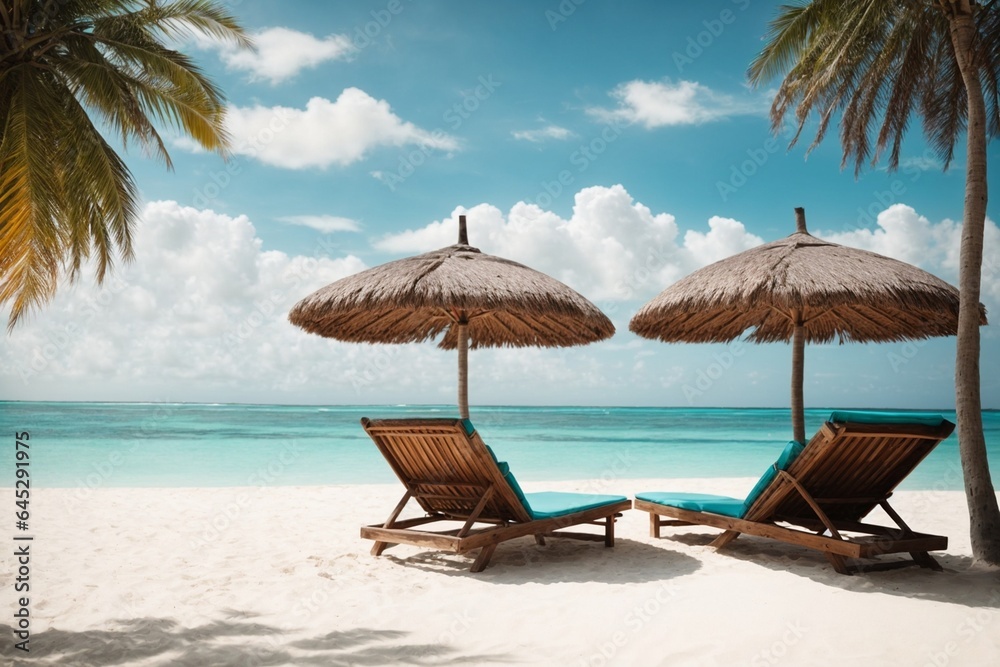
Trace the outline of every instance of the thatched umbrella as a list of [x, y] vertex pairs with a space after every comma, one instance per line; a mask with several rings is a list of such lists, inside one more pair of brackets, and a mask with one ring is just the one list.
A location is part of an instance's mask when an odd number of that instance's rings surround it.
[[[912, 265], [863, 250], [838, 245], [811, 236], [806, 229], [804, 209], [795, 208], [797, 231], [784, 239], [753, 248], [700, 269], [671, 286], [641, 308], [631, 320], [629, 329], [642, 336], [669, 342], [729, 342], [751, 329], [750, 342], [793, 341], [791, 399], [794, 439], [804, 443], [803, 382], [804, 342], [887, 342], [956, 334], [960, 294], [955, 287]], [[986, 323], [985, 309], [981, 308], [981, 322]]]
[[491, 347], [552, 347], [585, 344], [613, 336], [614, 325], [594, 304], [561, 282], [521, 264], [483, 253], [468, 243], [465, 215], [459, 217], [459, 239], [456, 245], [377, 266], [332, 283], [298, 302], [289, 313], [289, 320], [309, 332], [350, 342], [397, 343], [421, 342], [442, 335], [438, 347], [458, 350], [459, 410], [462, 417], [468, 418], [468, 348]]

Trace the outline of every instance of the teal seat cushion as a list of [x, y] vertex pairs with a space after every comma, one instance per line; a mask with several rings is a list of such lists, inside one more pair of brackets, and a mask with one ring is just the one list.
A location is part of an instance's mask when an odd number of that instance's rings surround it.
[[523, 495], [530, 513], [533, 519], [541, 519], [558, 517], [627, 500], [625, 496], [561, 492], [532, 492]]
[[703, 511], [738, 518], [742, 516], [744, 509], [744, 501], [739, 499], [717, 495], [694, 493], [666, 492], [645, 492], [636, 494], [636, 498], [642, 500], [677, 508], [693, 511]]
[[746, 498], [742, 500], [729, 497], [709, 494], [670, 492], [646, 492], [637, 494], [635, 498], [682, 509], [708, 512], [741, 519], [749, 508], [777, 476], [777, 470], [786, 470], [804, 449], [804, 444], [792, 440], [786, 446], [776, 462], [766, 470]]
[[501, 462], [501, 471], [505, 480], [511, 488], [526, 510], [531, 514], [531, 508], [526, 496], [512, 472], [510, 472], [509, 467], [505, 462]]
[[487, 445], [486, 448], [494, 462], [497, 466], [505, 480], [514, 492], [524, 508], [530, 513], [531, 509], [519, 484], [511, 471], [507, 462], [499, 461], [491, 447]]
[[[525, 494], [511, 471], [508, 463], [497, 459], [495, 452], [487, 444], [486, 448], [504, 478], [530, 516], [534, 519], [541, 519], [562, 516], [616, 502], [628, 500], [623, 496], [552, 492], [542, 492]], [[466, 429], [470, 436], [473, 431], [471, 424], [468, 420], [463, 420]]]
[[861, 412], [845, 411], [836, 411], [831, 414], [829, 421], [839, 423], [884, 424], [917, 424], [932, 427], [941, 426], [946, 420], [940, 415], [936, 414], [913, 412], [892, 412], [870, 411]]
[[786, 446], [777, 460], [772, 466], [767, 469], [747, 496], [744, 501], [744, 514], [752, 505], [764, 491], [774, 480], [778, 474], [778, 470], [787, 470], [794, 460], [800, 455], [804, 448], [804, 444], [794, 441], [790, 441]]

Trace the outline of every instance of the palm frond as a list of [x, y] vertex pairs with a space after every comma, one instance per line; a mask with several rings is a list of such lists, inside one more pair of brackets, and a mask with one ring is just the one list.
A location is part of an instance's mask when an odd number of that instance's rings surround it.
[[133, 257], [133, 231], [139, 213], [137, 188], [125, 164], [98, 129], [99, 125], [118, 135], [125, 147], [134, 142], [170, 167], [170, 156], [156, 126], [164, 123], [183, 131], [208, 149], [226, 155], [230, 140], [224, 128], [225, 101], [221, 90], [200, 70], [192, 59], [166, 44], [195, 31], [248, 48], [250, 41], [231, 14], [213, 0], [62, 0], [43, 4], [37, 0], [3, 0], [0, 4], [0, 28], [5, 38], [0, 44], [0, 304], [10, 305], [9, 330], [29, 312], [51, 299], [64, 272], [71, 281], [77, 278], [85, 260], [93, 259], [97, 282], [101, 282], [119, 257], [127, 261]]
[[[781, 7], [769, 26], [766, 44], [747, 70], [751, 85], [758, 86], [779, 75], [784, 75], [771, 107], [771, 129], [781, 128], [792, 109], [798, 130], [789, 145], [795, 144], [809, 119], [816, 115], [819, 123], [810, 151], [823, 140], [831, 123], [839, 121], [844, 166], [852, 162], [857, 176], [866, 164], [874, 165], [887, 156], [889, 170], [898, 169], [903, 138], [916, 111], [923, 117], [924, 133], [947, 167], [953, 159], [955, 144], [965, 128], [968, 102], [951, 43], [948, 18], [933, 0], [815, 0]], [[976, 16], [977, 31], [972, 59], [980, 74], [987, 106], [988, 132], [991, 137], [1000, 135], [1000, 10], [982, 6]]]
[[53, 114], [40, 111], [56, 109], [45, 81], [39, 77], [27, 66], [20, 66], [8, 76], [9, 100], [0, 148], [0, 211], [0, 254], [3, 258], [3, 273], [0, 277], [0, 302], [11, 303], [8, 331], [27, 313], [50, 299], [55, 294], [61, 260], [66, 240], [56, 222], [61, 211], [61, 197], [52, 178], [46, 154], [37, 147], [46, 143], [54, 126]]

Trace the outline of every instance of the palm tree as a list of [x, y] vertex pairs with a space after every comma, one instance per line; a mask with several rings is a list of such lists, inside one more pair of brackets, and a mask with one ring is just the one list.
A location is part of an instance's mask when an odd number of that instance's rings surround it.
[[52, 299], [62, 274], [75, 281], [84, 260], [94, 257], [97, 282], [101, 282], [119, 254], [126, 262], [133, 257], [132, 236], [138, 213], [138, 191], [127, 166], [104, 138], [105, 133], [119, 136], [126, 148], [131, 141], [172, 168], [171, 159], [153, 121], [165, 122], [190, 136], [205, 148], [225, 155], [229, 140], [223, 127], [225, 109], [223, 95], [187, 56], [169, 47], [168, 43], [196, 32], [250, 48], [250, 42], [235, 19], [211, 0], [0, 0], [0, 305], [11, 307], [8, 331], [30, 310]]
[[[888, 169], [897, 170], [902, 140], [914, 109], [923, 118], [924, 133], [947, 169], [953, 159], [955, 144], [964, 129], [966, 133], [966, 184], [960, 266], [960, 306], [956, 366], [956, 406], [961, 457], [970, 516], [973, 553], [977, 561], [1000, 566], [1000, 512], [989, 472], [982, 422], [979, 367], [979, 310], [983, 241], [987, 196], [986, 142], [1000, 134], [1000, 98], [998, 94], [1000, 70], [1000, 12], [995, 0], [982, 4], [969, 0], [815, 0], [782, 6], [771, 23], [764, 48], [748, 69], [751, 83], [756, 86], [785, 73], [770, 112], [775, 131], [793, 106], [798, 127], [794, 144], [814, 109], [818, 115], [818, 129], [811, 148], [822, 140], [832, 119], [839, 113], [844, 166], [853, 159], [856, 176], [866, 162], [877, 163], [888, 147]], [[870, 133], [877, 126], [874, 146]]]

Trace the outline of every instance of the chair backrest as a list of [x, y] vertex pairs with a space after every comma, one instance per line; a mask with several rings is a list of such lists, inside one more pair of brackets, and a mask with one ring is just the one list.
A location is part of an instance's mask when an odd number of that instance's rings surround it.
[[440, 418], [432, 419], [391, 419], [371, 420], [364, 418], [361, 423], [405, 487], [409, 490], [425, 511], [458, 517], [467, 516], [475, 509], [486, 488], [493, 486], [492, 496], [478, 517], [485, 520], [525, 522], [532, 518], [506, 479], [506, 464], [499, 464], [469, 420]]
[[[832, 521], [859, 521], [892, 493], [895, 488], [940, 442], [951, 434], [956, 425], [939, 416], [907, 413], [888, 413], [834, 412], [786, 470], [817, 500]], [[779, 475], [756, 499], [743, 518], [754, 521], [802, 519], [807, 522], [816, 521], [816, 515], [789, 479]]]

